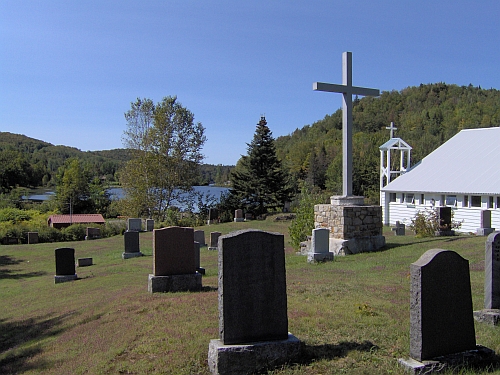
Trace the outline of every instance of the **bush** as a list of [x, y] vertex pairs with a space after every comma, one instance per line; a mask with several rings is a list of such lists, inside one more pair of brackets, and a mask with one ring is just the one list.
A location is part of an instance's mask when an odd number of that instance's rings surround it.
[[85, 240], [86, 232], [87, 225], [81, 224], [73, 224], [61, 230], [64, 237], [66, 241], [78, 241]]
[[[440, 228], [438, 208], [432, 209], [426, 209], [423, 211], [419, 211], [411, 221], [410, 226], [409, 224], [410, 229], [414, 231], [417, 237], [433, 237]], [[446, 228], [447, 230], [454, 229], [458, 229], [462, 226], [462, 222], [453, 221], [453, 209], [451, 212], [451, 228]]]

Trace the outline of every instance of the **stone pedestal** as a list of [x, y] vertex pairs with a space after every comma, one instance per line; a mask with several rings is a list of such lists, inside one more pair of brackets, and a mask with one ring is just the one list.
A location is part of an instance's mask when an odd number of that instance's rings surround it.
[[382, 234], [382, 208], [378, 206], [364, 205], [364, 198], [355, 196], [331, 196], [331, 204], [323, 204], [315, 205], [314, 209], [315, 213], [315, 228], [326, 228], [330, 229], [330, 251], [335, 255], [341, 255], [354, 254], [362, 252], [376, 251], [385, 246], [385, 238]]
[[153, 274], [149, 274], [148, 283], [148, 290], [150, 293], [165, 292], [195, 291], [200, 291], [202, 288], [202, 275], [197, 272], [193, 274], [176, 275], [162, 276], [154, 276]]
[[122, 255], [122, 259], [127, 259], [136, 257], [140, 257], [144, 255], [143, 253], [139, 251], [140, 252], [123, 252]]
[[479, 236], [487, 236], [495, 231], [495, 228], [478, 228], [476, 231], [476, 235]]
[[300, 359], [301, 351], [301, 343], [296, 337], [289, 333], [286, 340], [265, 341], [245, 344], [240, 344], [224, 345], [221, 340], [216, 339], [210, 340], [208, 355], [208, 362], [211, 373], [215, 375], [243, 375], [255, 373], [270, 368], [275, 368], [285, 364], [295, 362]]
[[77, 261], [77, 266], [80, 267], [91, 266], [93, 263], [93, 258], [78, 258]]
[[76, 280], [77, 279], [77, 275], [76, 273], [73, 275], [55, 275], [54, 278], [55, 284], [60, 283]]
[[473, 314], [476, 321], [484, 323], [495, 326], [499, 324], [500, 322], [500, 309], [482, 309], [484, 310], [474, 311]]

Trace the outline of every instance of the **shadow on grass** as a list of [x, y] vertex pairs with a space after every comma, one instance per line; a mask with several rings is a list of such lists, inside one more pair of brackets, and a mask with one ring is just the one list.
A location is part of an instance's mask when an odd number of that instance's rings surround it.
[[32, 272], [26, 273], [15, 273], [16, 271], [11, 269], [3, 268], [4, 267], [17, 265], [25, 261], [13, 258], [7, 255], [2, 255], [0, 258], [0, 273], [0, 279], [18, 279], [34, 277], [46, 275], [47, 273], [43, 271]]
[[378, 347], [368, 340], [361, 343], [343, 341], [336, 345], [332, 344], [310, 345], [304, 344], [302, 350], [302, 359], [301, 364], [308, 365], [315, 361], [323, 359], [329, 360], [341, 357], [345, 357], [349, 352], [355, 350], [357, 351], [370, 352], [378, 349]]
[[[0, 319], [0, 374], [16, 374], [35, 369], [46, 368], [50, 365], [44, 359], [32, 360], [32, 358], [42, 352], [40, 346], [36, 344], [29, 346], [30, 342], [36, 343], [46, 338], [60, 334], [64, 329], [58, 328], [67, 317], [73, 314], [69, 313], [60, 316], [51, 318], [43, 317], [32, 318], [19, 321], [10, 322], [5, 319]], [[22, 346], [27, 343], [27, 347]]]
[[420, 244], [428, 243], [430, 242], [443, 241], [443, 237], [437, 237], [430, 239], [422, 240], [414, 242], [406, 243], [386, 243], [386, 245], [378, 251], [384, 251], [395, 248]]
[[207, 286], [203, 286], [201, 291], [204, 292], [210, 292], [217, 291], [218, 289], [217, 287]]

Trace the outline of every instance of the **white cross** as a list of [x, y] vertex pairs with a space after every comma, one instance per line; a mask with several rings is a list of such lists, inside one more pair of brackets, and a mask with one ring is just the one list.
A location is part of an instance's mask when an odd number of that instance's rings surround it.
[[391, 123], [390, 127], [386, 127], [387, 130], [390, 130], [390, 137], [391, 139], [394, 138], [394, 130], [396, 130], [398, 129], [394, 127], [394, 122], [391, 122]]
[[380, 91], [376, 89], [367, 88], [352, 86], [352, 52], [344, 52], [342, 55], [342, 85], [317, 82], [313, 82], [313, 90], [339, 93], [343, 93], [343, 105], [342, 109], [343, 115], [343, 167], [343, 196], [352, 196], [352, 95], [373, 96], [380, 96]]

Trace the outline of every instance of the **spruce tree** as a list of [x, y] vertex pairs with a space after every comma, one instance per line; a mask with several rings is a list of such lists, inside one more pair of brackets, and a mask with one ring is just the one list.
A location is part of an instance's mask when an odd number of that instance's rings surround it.
[[288, 176], [283, 169], [281, 163], [276, 154], [274, 139], [265, 119], [265, 117], [261, 117], [256, 129], [252, 142], [247, 145], [248, 154], [240, 159], [236, 167], [231, 174], [232, 191], [233, 198], [244, 208], [255, 215], [262, 215], [271, 209], [272, 210], [283, 206], [285, 202], [291, 198], [291, 190], [289, 186]]

